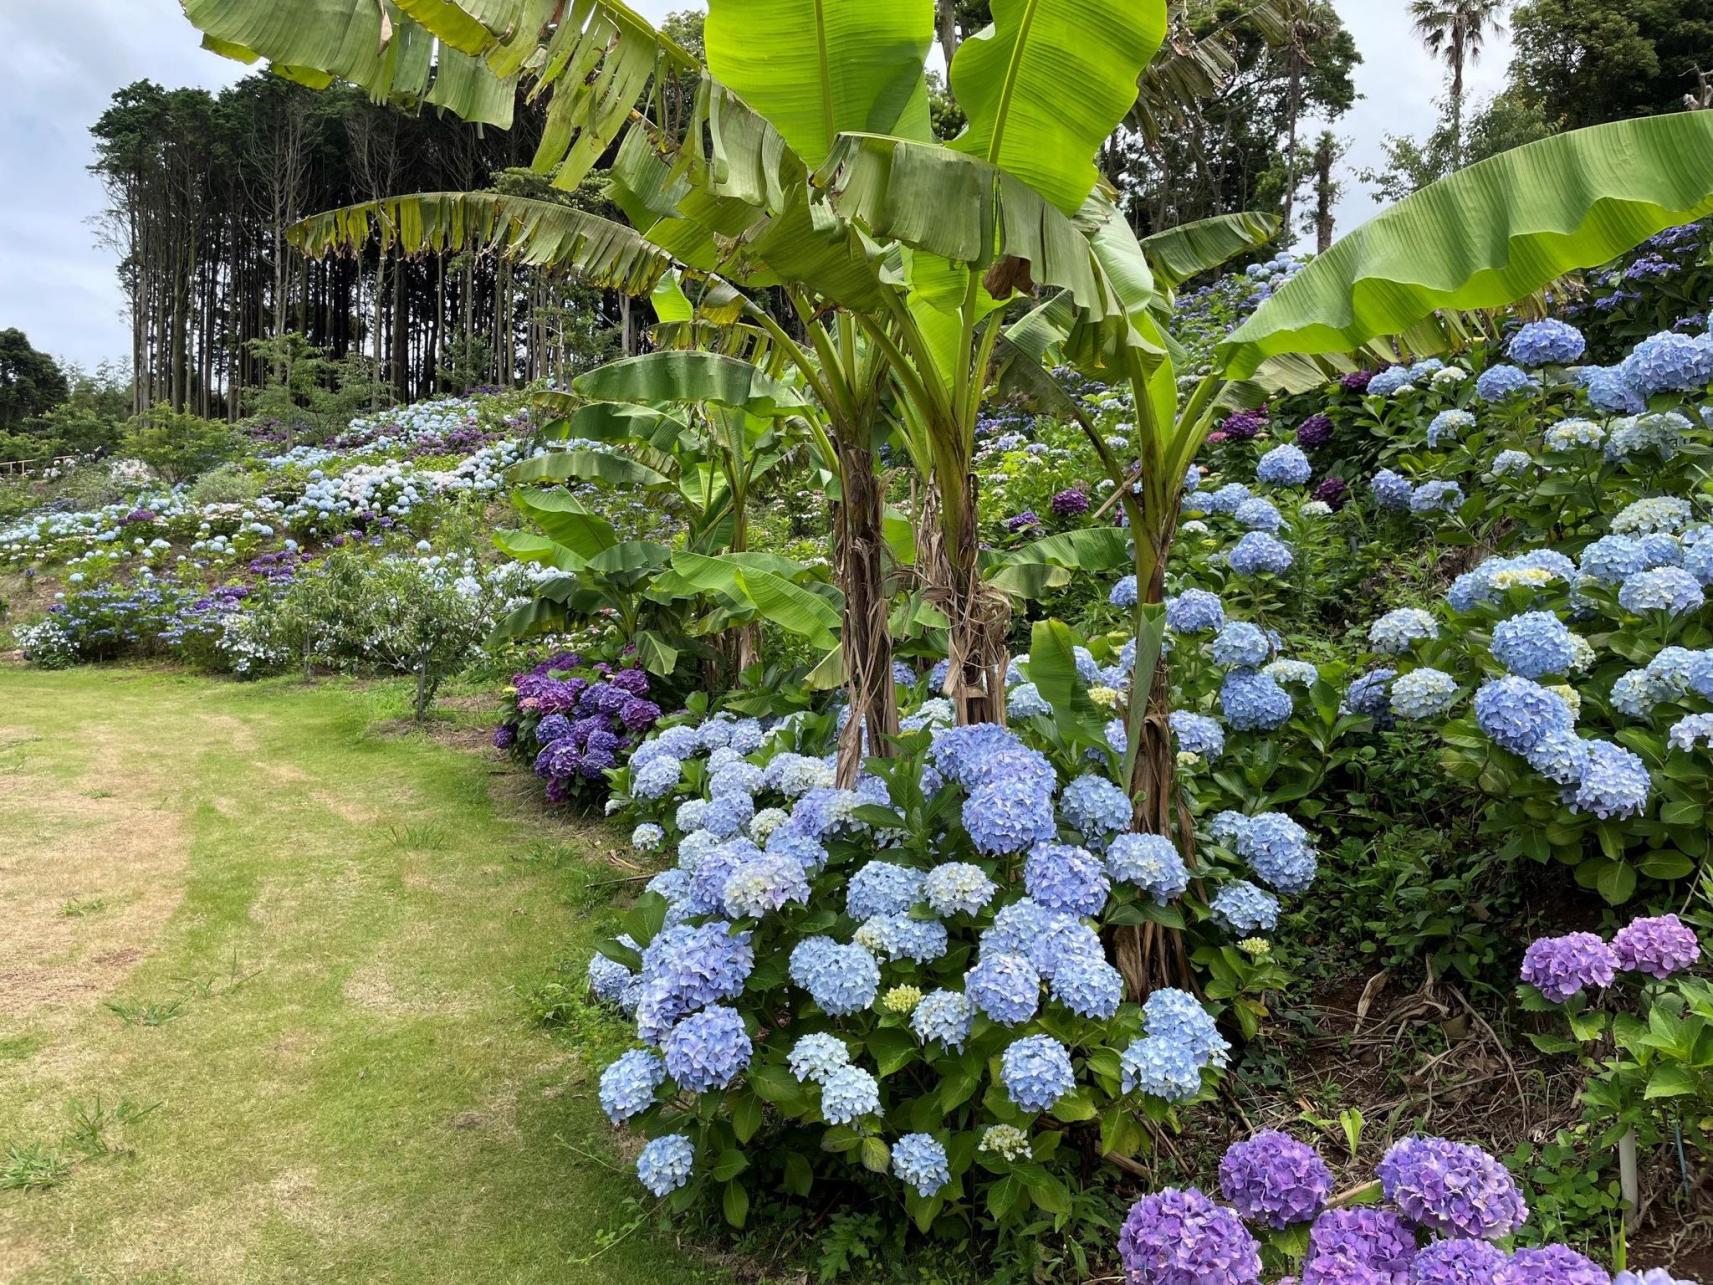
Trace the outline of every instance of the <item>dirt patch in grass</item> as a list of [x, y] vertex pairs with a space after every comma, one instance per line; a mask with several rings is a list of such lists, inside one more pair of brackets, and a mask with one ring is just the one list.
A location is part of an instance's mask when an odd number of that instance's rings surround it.
[[133, 762], [119, 771], [100, 761], [95, 770], [66, 780], [29, 759], [17, 770], [0, 775], [0, 915], [9, 929], [0, 939], [0, 1017], [31, 1020], [49, 1011], [81, 1006], [113, 991], [148, 952], [181, 898], [189, 847], [180, 816], [160, 805], [161, 781]]

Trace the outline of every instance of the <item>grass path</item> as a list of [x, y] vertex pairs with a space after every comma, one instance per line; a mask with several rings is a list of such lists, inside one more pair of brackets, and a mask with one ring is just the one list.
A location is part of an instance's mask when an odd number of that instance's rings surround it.
[[530, 1022], [521, 999], [556, 959], [586, 955], [592, 933], [565, 893], [588, 873], [566, 829], [494, 806], [487, 763], [419, 736], [376, 733], [391, 694], [277, 683], [243, 686], [145, 670], [84, 670], [55, 674], [0, 669], [0, 1149], [0, 1185], [34, 1174], [58, 1181], [44, 1189], [0, 1189], [0, 1281], [314, 1281], [641, 1282], [713, 1279], [645, 1226], [610, 1243], [641, 1217], [623, 1154], [593, 1102], [593, 1081], [613, 1028], [586, 1011], [574, 1038], [552, 1038]]

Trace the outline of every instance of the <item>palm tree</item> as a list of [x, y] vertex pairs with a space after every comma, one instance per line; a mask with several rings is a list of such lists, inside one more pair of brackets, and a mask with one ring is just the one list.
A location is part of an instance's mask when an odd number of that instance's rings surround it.
[[1453, 169], [1461, 164], [1465, 72], [1467, 65], [1477, 62], [1488, 37], [1503, 32], [1502, 16], [1508, 7], [1508, 0], [1411, 0], [1410, 12], [1415, 30], [1433, 56], [1444, 58], [1451, 72], [1450, 106], [1452, 119], [1452, 155]]

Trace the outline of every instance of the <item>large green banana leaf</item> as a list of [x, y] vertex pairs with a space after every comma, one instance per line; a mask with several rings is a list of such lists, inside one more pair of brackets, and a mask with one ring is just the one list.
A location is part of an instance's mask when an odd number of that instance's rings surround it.
[[495, 249], [530, 265], [560, 269], [596, 285], [636, 295], [649, 294], [673, 265], [671, 257], [630, 228], [567, 206], [488, 192], [449, 193], [445, 192], [395, 197], [350, 206], [310, 216], [287, 230], [290, 241], [308, 257], [320, 257], [335, 251], [359, 251], [378, 235], [382, 248], [417, 254]]
[[617, 533], [611, 523], [590, 511], [575, 497], [566, 492], [521, 489], [513, 493], [513, 504], [529, 518], [553, 541], [569, 549], [585, 561], [595, 558], [618, 543]]
[[1246, 379], [1269, 357], [1279, 354], [1353, 352], [1375, 337], [1403, 334], [1440, 309], [1498, 308], [1514, 302], [1570, 271], [1605, 263], [1661, 230], [1713, 214], [1713, 112], [1693, 112], [1618, 122], [1563, 134], [1486, 159], [1412, 195], [1341, 240], [1280, 290], [1219, 348], [1219, 360], [1229, 378]]
[[1173, 289], [1187, 280], [1221, 266], [1233, 258], [1257, 249], [1273, 240], [1280, 230], [1280, 218], [1274, 214], [1249, 211], [1218, 216], [1181, 225], [1143, 239], [1140, 244], [1152, 268], [1155, 279], [1166, 288]]
[[603, 450], [582, 449], [549, 453], [520, 462], [507, 472], [510, 480], [516, 483], [535, 482], [594, 481], [653, 489], [668, 488], [674, 485], [670, 479], [655, 470], [628, 458]]
[[963, 42], [950, 66], [950, 85], [970, 124], [950, 145], [1019, 177], [1066, 214], [1075, 214], [1098, 180], [1094, 157], [1137, 100], [1139, 77], [1158, 51], [1168, 29], [1166, 0], [993, 0], [993, 25]]
[[704, 31], [709, 69], [715, 77], [767, 118], [808, 166], [817, 166], [827, 157], [838, 135], [850, 131], [900, 135], [925, 141], [931, 137], [923, 62], [934, 35], [934, 0], [711, 0]]
[[671, 557], [676, 579], [666, 579], [656, 586], [657, 591], [677, 592], [680, 585], [753, 605], [759, 616], [823, 649], [836, 648], [841, 617], [839, 605], [791, 581], [781, 570], [796, 565], [769, 555], [739, 553], [715, 557], [680, 551]]
[[762, 418], [804, 413], [810, 404], [797, 390], [744, 361], [714, 353], [686, 351], [661, 351], [613, 362], [578, 377], [573, 386], [578, 393], [593, 400], [657, 406], [668, 403], [708, 403], [740, 409]]

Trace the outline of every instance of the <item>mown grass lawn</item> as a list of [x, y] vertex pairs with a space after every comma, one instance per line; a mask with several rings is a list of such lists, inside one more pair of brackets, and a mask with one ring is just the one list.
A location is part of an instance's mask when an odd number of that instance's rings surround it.
[[493, 800], [492, 761], [387, 725], [403, 706], [398, 690], [278, 681], [247, 686], [143, 669], [87, 669], [55, 674], [0, 669], [0, 1280], [642, 1282], [722, 1279], [663, 1239], [637, 1200], [627, 1152], [594, 1103], [595, 1075], [623, 1032], [566, 991], [571, 1030], [553, 1037], [531, 1018], [525, 996], [538, 992], [555, 961], [586, 956], [598, 917], [567, 892], [614, 873], [578, 832]]

